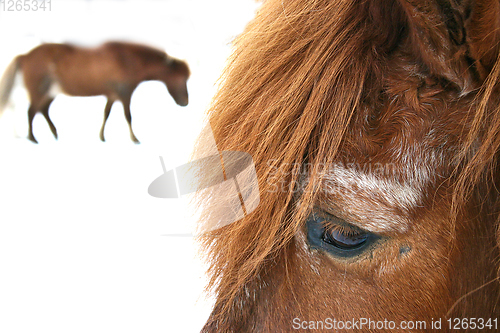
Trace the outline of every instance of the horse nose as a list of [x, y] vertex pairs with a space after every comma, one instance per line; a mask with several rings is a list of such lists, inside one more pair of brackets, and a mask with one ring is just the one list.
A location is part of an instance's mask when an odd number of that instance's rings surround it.
[[179, 101], [178, 100], [178, 105], [182, 106], [183, 107], [187, 106], [189, 102], [189, 101], [188, 97], [187, 97], [183, 99]]

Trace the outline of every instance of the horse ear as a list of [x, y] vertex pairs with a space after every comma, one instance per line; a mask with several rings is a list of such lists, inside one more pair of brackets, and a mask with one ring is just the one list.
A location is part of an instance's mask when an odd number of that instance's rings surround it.
[[174, 58], [168, 55], [166, 55], [166, 63], [169, 67], [170, 66], [174, 63]]

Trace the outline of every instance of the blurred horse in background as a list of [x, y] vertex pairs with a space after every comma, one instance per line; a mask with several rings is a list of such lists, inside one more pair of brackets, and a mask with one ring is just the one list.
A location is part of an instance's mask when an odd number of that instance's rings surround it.
[[33, 134], [33, 119], [38, 112], [42, 113], [47, 121], [54, 136], [58, 137], [56, 128], [49, 116], [49, 107], [58, 93], [64, 93], [73, 96], [92, 96], [103, 95], [107, 97], [107, 101], [104, 112], [104, 118], [100, 133], [100, 139], [104, 141], [104, 128], [114, 102], [118, 101], [122, 102], [126, 119], [128, 123], [131, 139], [136, 143], [140, 143], [132, 131], [130, 105], [132, 93], [141, 82], [151, 80], [158, 80], [165, 84], [170, 94], [178, 105], [185, 107], [188, 103], [187, 81], [190, 75], [190, 71], [187, 63], [168, 55], [163, 51], [147, 46], [137, 44], [121, 42], [108, 42], [97, 48], [92, 49], [82, 48], [66, 44], [43, 44], [35, 48], [28, 53], [15, 58], [8, 67], [0, 82], [0, 112], [5, 108], [13, 88], [15, 76], [18, 71], [22, 72], [25, 86], [29, 93], [30, 103], [28, 111], [29, 131], [28, 137], [32, 142], [38, 143]]
[[[210, 287], [217, 301], [202, 332], [221, 333], [332, 331], [387, 332], [452, 332], [458, 328], [474, 332], [485, 330], [499, 331], [500, 303], [499, 269], [500, 265], [500, 2], [496, 0], [265, 0], [255, 18], [239, 38], [210, 113], [210, 123], [219, 151], [242, 151], [250, 154], [256, 165], [261, 204], [245, 218], [200, 236], [209, 261]], [[200, 193], [203, 225], [216, 225], [233, 197], [229, 192], [214, 199], [210, 192]], [[200, 139], [198, 152], [209, 150], [213, 141]], [[204, 203], [219, 200], [220, 210]]]

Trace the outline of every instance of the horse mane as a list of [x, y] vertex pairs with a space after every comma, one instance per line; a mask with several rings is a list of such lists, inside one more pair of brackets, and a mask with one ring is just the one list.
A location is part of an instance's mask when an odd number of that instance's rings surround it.
[[124, 55], [131, 53], [144, 64], [159, 63], [167, 63], [172, 72], [179, 74], [185, 77], [190, 77], [190, 72], [189, 67], [185, 61], [172, 57], [162, 50], [151, 46], [128, 42], [111, 41], [102, 45], [102, 47], [113, 50], [116, 54], [121, 56], [120, 61], [126, 63], [128, 58]]
[[167, 55], [164, 51], [157, 48], [145, 45], [128, 42], [110, 41], [101, 46], [107, 48], [114, 50], [118, 53], [132, 53], [141, 59], [144, 59], [144, 61], [147, 61], [159, 63], [166, 61]]
[[[453, 214], [458, 214], [460, 207], [469, 197], [476, 187], [495, 176], [497, 155], [500, 145], [500, 109], [498, 105], [498, 83], [500, 75], [500, 62], [490, 49], [474, 48], [481, 63], [464, 63], [464, 43], [461, 36], [462, 30], [437, 15], [433, 16], [423, 10], [418, 13], [434, 23], [418, 28], [406, 18], [413, 9], [402, 1], [339, 1], [267, 0], [242, 35], [235, 40], [233, 53], [220, 81], [220, 86], [209, 112], [209, 119], [219, 150], [250, 152], [254, 160], [259, 181], [261, 204], [255, 211], [239, 221], [201, 236], [201, 243], [209, 262], [209, 289], [217, 295], [217, 316], [222, 323], [231, 306], [245, 307], [249, 283], [258, 283], [260, 274], [265, 274], [266, 267], [288, 245], [303, 223], [315, 198], [316, 181], [308, 182], [303, 192], [297, 194], [295, 187], [301, 180], [301, 165], [313, 166], [308, 174], [311, 179], [321, 178], [321, 165], [327, 165], [334, 160], [345, 137], [360, 108], [373, 102], [384, 88], [381, 83], [390, 66], [388, 59], [404, 40], [412, 46], [414, 68], [408, 70], [413, 77], [433, 76], [447, 82], [440, 89], [452, 89], [460, 96], [472, 96], [468, 131], [458, 147], [454, 183]], [[267, 181], [277, 169], [285, 176], [289, 191], [278, 191]], [[429, 32], [429, 39], [422, 41], [416, 30]], [[212, 218], [210, 212], [204, 210], [201, 221], [205, 223]], [[434, 55], [444, 54], [453, 61], [438, 61]], [[196, 148], [200, 152], [208, 148], [202, 139]], [[473, 66], [479, 68], [474, 74], [463, 74]], [[442, 41], [455, 40], [451, 45]], [[210, 198], [200, 196], [201, 202]], [[407, 102], [417, 104], [418, 100]]]

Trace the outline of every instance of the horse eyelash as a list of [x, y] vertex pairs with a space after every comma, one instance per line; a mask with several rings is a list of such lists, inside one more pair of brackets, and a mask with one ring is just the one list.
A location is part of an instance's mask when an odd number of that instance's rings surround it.
[[358, 235], [364, 232], [360, 229], [355, 227], [352, 227], [346, 224], [336, 224], [327, 219], [323, 219], [321, 222], [324, 232], [324, 233], [328, 233], [334, 231], [335, 231], [340, 234], [347, 236], [347, 237], [352, 236]]

